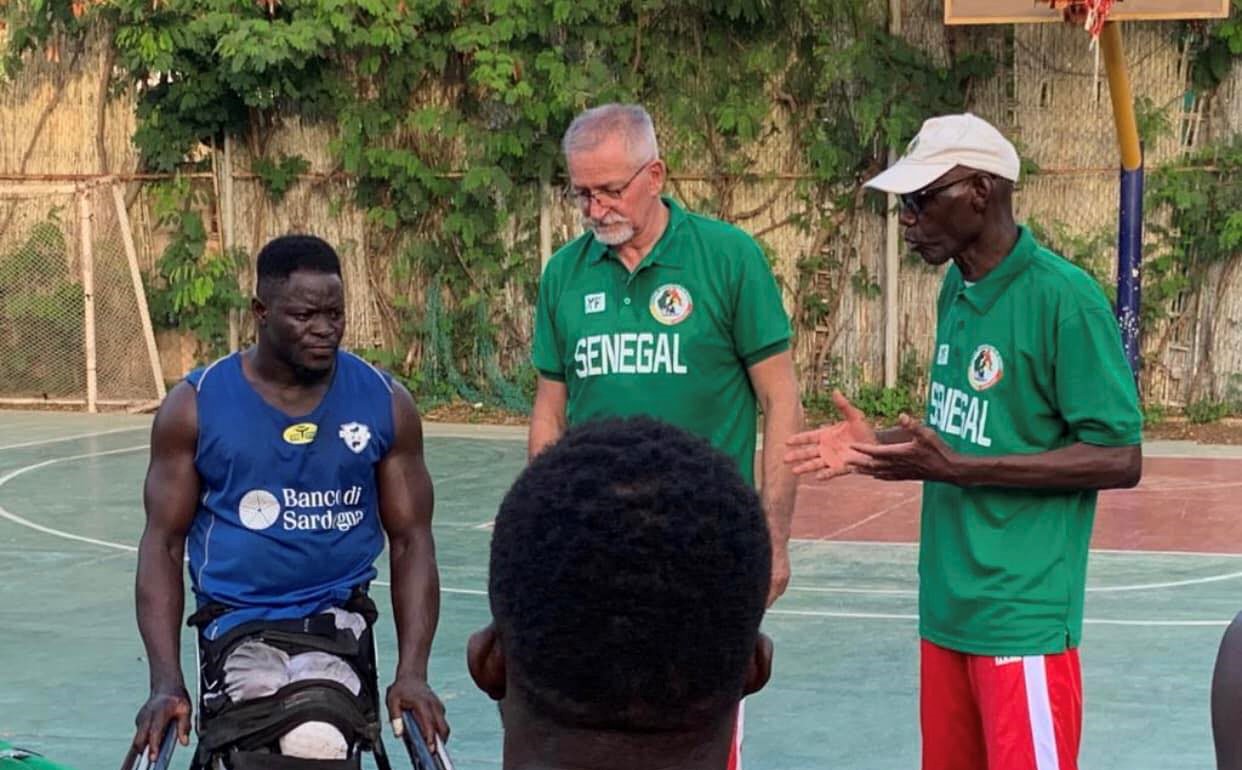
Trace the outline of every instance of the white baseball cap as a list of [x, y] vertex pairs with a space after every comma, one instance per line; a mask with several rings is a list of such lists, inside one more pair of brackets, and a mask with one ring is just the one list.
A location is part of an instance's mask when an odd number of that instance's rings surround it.
[[994, 126], [972, 113], [934, 117], [925, 121], [916, 137], [908, 145], [905, 153], [894, 165], [866, 182], [865, 186], [896, 194], [910, 193], [925, 187], [957, 165], [994, 174], [1014, 182], [1018, 181], [1020, 162], [1016, 149]]

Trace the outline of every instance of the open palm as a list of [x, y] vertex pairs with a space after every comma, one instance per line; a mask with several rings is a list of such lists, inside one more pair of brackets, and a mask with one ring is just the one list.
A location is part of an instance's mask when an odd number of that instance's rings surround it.
[[787, 441], [787, 451], [783, 461], [791, 465], [794, 473], [800, 475], [814, 472], [818, 479], [825, 480], [852, 472], [848, 464], [852, 461], [865, 460], [865, 456], [852, 449], [853, 444], [877, 444], [876, 433], [861, 411], [851, 404], [840, 391], [834, 391], [832, 395], [834, 404], [844, 417], [842, 421], [824, 426], [818, 429], [793, 435]]

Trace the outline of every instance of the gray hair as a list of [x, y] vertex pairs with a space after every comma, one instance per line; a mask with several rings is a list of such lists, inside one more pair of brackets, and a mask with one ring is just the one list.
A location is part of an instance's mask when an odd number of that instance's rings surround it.
[[652, 119], [644, 107], [637, 104], [610, 103], [584, 111], [575, 118], [567, 129], [562, 142], [562, 150], [567, 159], [573, 153], [592, 149], [610, 137], [619, 135], [623, 138], [632, 157], [636, 160], [655, 160], [660, 154]]

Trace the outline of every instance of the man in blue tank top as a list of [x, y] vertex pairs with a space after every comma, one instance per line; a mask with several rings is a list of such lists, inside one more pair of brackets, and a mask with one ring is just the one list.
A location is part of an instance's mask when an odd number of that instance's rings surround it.
[[[183, 560], [186, 555], [198, 611], [210, 619], [199, 627], [204, 640], [213, 640], [244, 623], [312, 618], [331, 613], [338, 628], [364, 629], [362, 617], [341, 608], [377, 575], [374, 563], [388, 537], [394, 614], [399, 648], [395, 680], [387, 690], [387, 707], [395, 725], [402, 710], [411, 709], [429, 742], [448, 733], [443, 706], [427, 683], [428, 657], [439, 615], [439, 581], [431, 528], [434, 489], [424, 462], [421, 422], [412, 397], [399, 383], [354, 355], [339, 350], [345, 323], [343, 289], [338, 256], [326, 242], [312, 236], [285, 236], [268, 243], [258, 256], [256, 298], [251, 301], [258, 344], [196, 371], [173, 389], [155, 417], [144, 495], [147, 521], [140, 543], [136, 587], [137, 618], [150, 666], [151, 695], [137, 716], [134, 745], [155, 754], [165, 726], [175, 719], [182, 744], [188, 744], [191, 708], [179, 662], [179, 629], [184, 609]], [[338, 661], [318, 653], [290, 656], [261, 642], [247, 641], [228, 655], [225, 669], [230, 697], [246, 698], [271, 692], [292, 678], [322, 678], [358, 688]]]

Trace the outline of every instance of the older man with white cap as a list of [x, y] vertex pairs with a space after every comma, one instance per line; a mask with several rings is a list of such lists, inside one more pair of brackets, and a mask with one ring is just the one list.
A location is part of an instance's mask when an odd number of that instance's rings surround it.
[[921, 720], [924, 770], [1073, 770], [1076, 766], [1083, 711], [1079, 660], [1086, 568], [1097, 490], [1135, 486], [1141, 475], [1141, 418], [1135, 386], [1108, 301], [1092, 277], [1037, 242], [1029, 229], [1015, 224], [1011, 197], [1021, 164], [1014, 148], [993, 126], [971, 114], [930, 118], [896, 164], [865, 184], [900, 196], [906, 243], [930, 265], [950, 263], [937, 300], [937, 326], [925, 420], [902, 415], [898, 426], [877, 432], [841, 394], [834, 394], [845, 421], [792, 437], [786, 458], [798, 473], [815, 472], [821, 480], [855, 472], [881, 480], [923, 480], [919, 577], [921, 656]]

